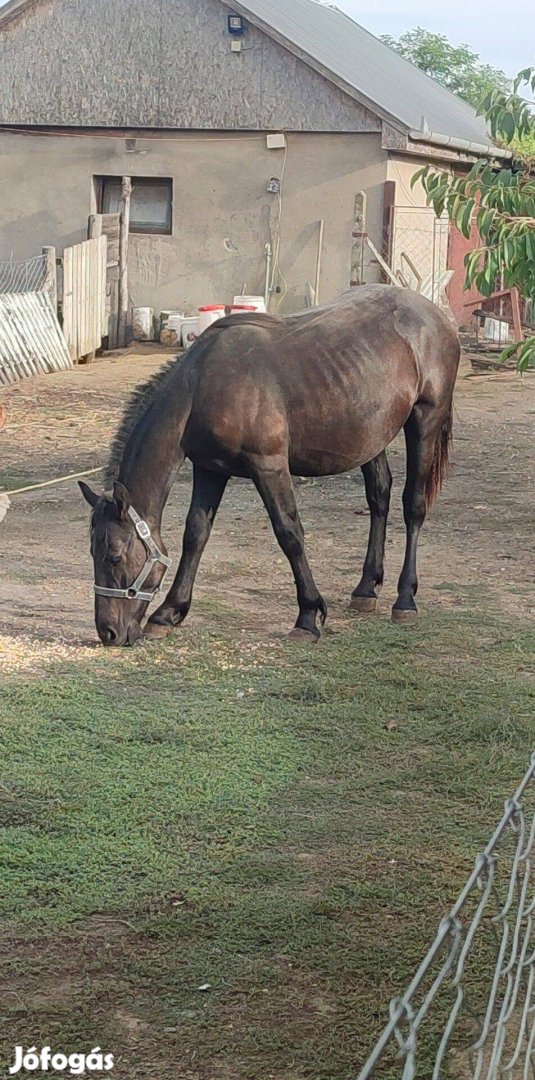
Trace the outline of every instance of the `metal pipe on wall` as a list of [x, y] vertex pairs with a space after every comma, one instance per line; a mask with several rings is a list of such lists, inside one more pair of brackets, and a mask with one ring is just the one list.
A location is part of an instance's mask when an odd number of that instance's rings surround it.
[[269, 306], [271, 283], [272, 252], [272, 244], [268, 242], [265, 247], [266, 261], [266, 269], [265, 290], [264, 297], [267, 310]]
[[324, 235], [325, 225], [325, 221], [322, 219], [319, 224], [320, 228], [319, 230], [318, 247], [316, 266], [315, 289], [315, 303], [317, 307], [319, 304], [321, 270], [322, 264], [322, 255]]

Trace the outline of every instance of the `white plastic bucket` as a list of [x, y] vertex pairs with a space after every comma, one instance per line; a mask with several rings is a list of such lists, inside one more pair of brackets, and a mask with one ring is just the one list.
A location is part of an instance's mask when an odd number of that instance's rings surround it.
[[233, 302], [234, 307], [244, 305], [253, 307], [258, 312], [266, 313], [267, 310], [265, 300], [263, 296], [247, 296], [235, 296]]
[[132, 318], [132, 331], [134, 340], [141, 341], [148, 341], [153, 340], [153, 332], [154, 310], [152, 307], [141, 307], [133, 309]]
[[225, 316], [225, 305], [210, 305], [199, 308], [199, 334], [203, 333], [212, 324]]
[[200, 331], [199, 326], [199, 316], [194, 317], [185, 317], [182, 321], [182, 344], [184, 348], [188, 348], [196, 339], [199, 335]]

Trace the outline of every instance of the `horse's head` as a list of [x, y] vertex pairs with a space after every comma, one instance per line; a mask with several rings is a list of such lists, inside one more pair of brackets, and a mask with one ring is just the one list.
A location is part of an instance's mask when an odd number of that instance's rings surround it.
[[93, 557], [95, 580], [95, 623], [100, 639], [105, 646], [133, 645], [142, 635], [141, 623], [149, 604], [163, 581], [170, 563], [157, 529], [149, 529], [132, 506], [128, 490], [120, 483], [115, 481], [112, 498], [99, 496], [86, 483], [79, 483], [82, 494], [93, 510], [91, 521], [91, 552]]

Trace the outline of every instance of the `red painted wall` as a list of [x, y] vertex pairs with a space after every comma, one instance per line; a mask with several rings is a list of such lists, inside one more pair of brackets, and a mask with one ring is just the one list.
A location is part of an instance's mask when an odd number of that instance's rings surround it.
[[449, 238], [448, 269], [455, 271], [454, 275], [447, 289], [447, 294], [452, 311], [459, 325], [470, 327], [471, 323], [471, 312], [464, 305], [473, 300], [483, 299], [475, 287], [465, 292], [465, 270], [464, 261], [466, 254], [480, 246], [480, 238], [477, 228], [473, 227], [471, 236], [468, 240], [459, 232], [455, 226], [451, 225]]

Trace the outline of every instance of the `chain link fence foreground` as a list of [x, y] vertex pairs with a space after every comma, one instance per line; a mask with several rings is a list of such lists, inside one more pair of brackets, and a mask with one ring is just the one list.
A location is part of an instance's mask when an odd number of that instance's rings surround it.
[[450, 914], [442, 921], [436, 939], [404, 995], [390, 1004], [390, 1020], [358, 1080], [446, 1080], [535, 1080], [535, 877], [532, 866], [535, 855], [535, 753], [531, 765], [515, 795], [507, 802], [502, 819], [483, 853], [477, 859], [472, 873]]

